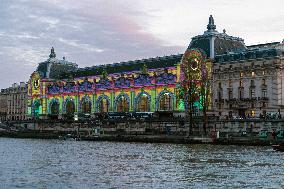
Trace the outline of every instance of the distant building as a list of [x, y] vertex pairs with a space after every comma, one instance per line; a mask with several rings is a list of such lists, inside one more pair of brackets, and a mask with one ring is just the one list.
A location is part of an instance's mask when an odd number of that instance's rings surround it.
[[27, 93], [28, 87], [26, 83], [22, 82], [19, 84], [14, 83], [11, 87], [5, 89], [1, 89], [0, 98], [0, 109], [1, 121], [25, 120], [27, 119]]
[[[204, 70], [209, 71], [205, 75], [210, 74], [210, 83], [209, 96], [210, 100], [209, 109], [216, 115], [232, 117], [237, 116], [241, 117], [266, 115], [268, 113], [280, 113], [284, 111], [284, 74], [283, 70], [284, 44], [279, 42], [249, 46], [245, 45], [244, 40], [238, 37], [229, 36], [224, 29], [220, 34], [216, 29], [213, 17], [210, 16], [206, 31], [201, 35], [193, 37], [185, 53], [182, 54], [138, 60], [81, 68], [77, 68], [76, 64], [62, 60], [57, 60], [52, 47], [50, 57], [46, 62], [40, 63], [36, 71], [32, 74], [28, 83], [28, 103], [30, 116], [57, 116], [72, 115], [81, 113], [88, 114], [106, 112], [126, 112], [135, 111], [144, 112], [182, 110], [188, 108], [189, 91], [181, 91], [187, 77], [193, 78], [189, 84], [200, 87], [203, 81]], [[191, 94], [194, 98], [193, 108], [201, 113], [203, 97], [199, 94], [200, 88]], [[211, 64], [201, 65], [203, 59]]]
[[7, 89], [2, 89], [0, 95], [0, 120], [1, 122], [6, 121], [6, 118], [8, 110], [8, 102], [7, 98], [8, 94], [6, 90]]

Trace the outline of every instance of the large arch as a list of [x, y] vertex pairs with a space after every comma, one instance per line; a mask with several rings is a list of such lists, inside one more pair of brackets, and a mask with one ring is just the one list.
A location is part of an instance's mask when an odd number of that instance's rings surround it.
[[85, 114], [91, 114], [92, 104], [91, 100], [89, 96], [86, 96], [82, 98], [81, 105], [81, 112]]
[[115, 108], [116, 106], [115, 110], [118, 112], [129, 112], [130, 108], [130, 99], [128, 95], [126, 94], [121, 94], [117, 96], [115, 100]]
[[32, 109], [32, 114], [36, 117], [38, 117], [40, 113], [40, 100], [36, 100], [33, 102]]
[[75, 103], [73, 99], [72, 98], [68, 98], [67, 100], [66, 98], [64, 109], [65, 107], [65, 114], [70, 115], [74, 115], [75, 111]]
[[60, 108], [59, 110], [59, 108], [60, 104], [58, 99], [52, 99], [49, 105], [49, 114], [55, 117], [58, 117], [59, 113]]
[[169, 111], [174, 110], [174, 97], [173, 93], [170, 92], [166, 90], [165, 90], [161, 92], [160, 92], [157, 99], [156, 104], [156, 109], [159, 111]]
[[135, 111], [140, 112], [149, 112], [151, 108], [150, 109], [151, 105], [151, 96], [146, 92], [141, 92], [136, 96], [135, 101]]
[[109, 112], [110, 106], [110, 100], [108, 96], [106, 95], [103, 95], [99, 96], [99, 97], [96, 103], [97, 105], [97, 112], [103, 113], [108, 112]]

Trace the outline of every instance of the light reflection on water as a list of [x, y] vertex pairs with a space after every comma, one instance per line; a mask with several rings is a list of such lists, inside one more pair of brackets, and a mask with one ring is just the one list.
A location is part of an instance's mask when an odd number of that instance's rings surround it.
[[269, 147], [226, 146], [202, 145], [151, 144], [135, 143], [96, 142], [78, 141], [40, 140], [0, 138], [0, 154], [1, 158], [0, 165], [0, 188], [284, 188], [284, 153], [279, 152], [275, 152]]

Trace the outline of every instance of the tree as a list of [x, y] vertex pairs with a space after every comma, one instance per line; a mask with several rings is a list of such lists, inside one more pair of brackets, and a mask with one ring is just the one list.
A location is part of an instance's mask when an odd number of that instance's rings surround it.
[[211, 82], [211, 71], [212, 63], [206, 58], [202, 52], [196, 49], [190, 49], [185, 52], [182, 61], [182, 68], [184, 77], [183, 80], [183, 87], [186, 92], [184, 98], [187, 105], [190, 122], [190, 129], [189, 127], [190, 134], [192, 133], [193, 123], [193, 114], [196, 108], [203, 111], [203, 115], [204, 120], [203, 127], [204, 133], [206, 133], [207, 117], [207, 112], [209, 108], [211, 97], [211, 92], [210, 88]]

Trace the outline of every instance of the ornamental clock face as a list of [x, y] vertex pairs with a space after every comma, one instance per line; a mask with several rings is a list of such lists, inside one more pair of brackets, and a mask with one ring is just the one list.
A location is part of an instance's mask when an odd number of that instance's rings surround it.
[[38, 79], [33, 81], [35, 82], [33, 84], [35, 89], [38, 89], [39, 85], [39, 80]]
[[198, 69], [199, 65], [199, 60], [196, 58], [188, 58], [187, 61], [190, 67], [193, 71], [196, 71]]
[[187, 79], [194, 80], [201, 80], [202, 76], [202, 62], [204, 57], [200, 51], [195, 49], [190, 49], [192, 50], [187, 50], [184, 54], [182, 61], [182, 67], [184, 74]]
[[31, 76], [31, 80], [29, 86], [29, 91], [30, 91], [32, 95], [36, 95], [40, 93], [40, 87], [41, 85], [40, 76], [38, 72], [34, 72]]

